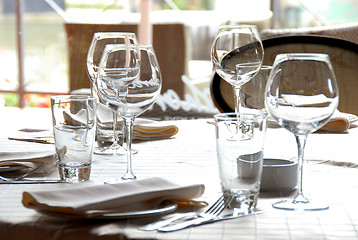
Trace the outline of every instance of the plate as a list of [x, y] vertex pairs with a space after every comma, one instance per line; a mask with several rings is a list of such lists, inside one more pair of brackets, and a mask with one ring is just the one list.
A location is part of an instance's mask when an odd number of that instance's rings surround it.
[[52, 216], [64, 218], [85, 219], [97, 219], [95, 220], [104, 219], [102, 220], [109, 219], [120, 219], [133, 218], [146, 217], [160, 215], [169, 213], [175, 211], [177, 208], [177, 204], [172, 201], [167, 200], [160, 203], [159, 205], [152, 209], [148, 209], [135, 211], [125, 212], [115, 212], [115, 210], [98, 210], [88, 211], [81, 215], [62, 213], [58, 212], [46, 211], [38, 211], [41, 213]]

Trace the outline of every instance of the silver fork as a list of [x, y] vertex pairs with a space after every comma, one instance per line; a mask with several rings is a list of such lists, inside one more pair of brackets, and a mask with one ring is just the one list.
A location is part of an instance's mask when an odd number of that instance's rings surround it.
[[25, 177], [29, 176], [35, 172], [36, 171], [45, 167], [46, 166], [42, 164], [29, 171], [24, 173], [23, 174], [18, 176], [14, 178], [9, 178], [1, 176], [0, 175], [0, 180], [7, 182], [13, 182], [24, 179]]
[[[194, 217], [202, 217], [205, 215], [216, 214], [220, 214], [224, 209], [227, 205], [227, 203], [225, 206], [225, 196], [222, 195], [212, 206], [203, 213], [199, 215], [196, 214], [198, 213], [192, 212], [181, 214], [179, 214], [173, 217], [166, 219], [162, 220], [139, 227], [140, 230], [148, 231], [157, 230], [170, 224], [176, 221], [181, 219], [188, 218], [192, 219]], [[220, 208], [222, 208], [221, 210], [220, 212]]]
[[190, 220], [171, 225], [169, 225], [162, 227], [156, 230], [163, 232], [168, 232], [180, 230], [188, 227], [191, 226], [199, 225], [203, 223], [208, 222], [215, 218], [219, 216], [226, 207], [230, 204], [234, 197], [235, 196], [231, 195], [225, 194], [220, 197], [208, 210], [203, 213], [199, 214], [197, 218]]

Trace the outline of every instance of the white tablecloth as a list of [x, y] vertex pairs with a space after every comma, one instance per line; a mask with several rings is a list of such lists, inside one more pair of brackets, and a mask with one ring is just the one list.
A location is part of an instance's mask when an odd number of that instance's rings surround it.
[[[266, 211], [262, 214], [239, 219], [224, 221], [170, 233], [148, 232], [137, 230], [138, 226], [151, 222], [154, 218], [131, 219], [104, 221], [86, 221], [52, 218], [23, 207], [21, 203], [22, 192], [27, 190], [66, 188], [96, 183], [105, 179], [121, 176], [125, 171], [125, 157], [115, 158], [95, 155], [92, 168], [91, 180], [85, 183], [71, 184], [0, 185], [0, 239], [77, 239], [214, 239], [354, 239], [358, 239], [358, 180], [357, 176], [358, 150], [357, 146], [358, 128], [352, 128], [347, 133], [335, 134], [319, 133], [311, 134], [308, 139], [306, 151], [307, 161], [304, 166], [304, 191], [313, 198], [328, 200], [330, 205], [329, 210], [308, 212], [296, 212], [273, 209], [270, 205], [282, 198], [293, 197], [282, 193], [261, 193], [257, 207]], [[160, 176], [177, 183], [203, 183], [207, 187], [202, 199], [213, 203], [220, 194], [220, 189], [216, 158], [214, 126], [205, 120], [185, 120], [173, 122], [179, 127], [179, 133], [172, 139], [148, 142], [134, 143], [132, 147], [138, 150], [138, 154], [133, 156], [133, 164], [136, 175], [140, 178]], [[21, 111], [12, 109], [7, 111], [6, 117], [1, 119], [1, 144], [14, 144], [6, 139], [7, 133], [20, 127], [51, 126], [51, 116], [48, 110]], [[292, 134], [281, 128], [269, 128], [265, 142], [265, 157], [286, 158], [295, 157], [297, 153], [295, 140]], [[22, 142], [15, 142], [25, 148], [31, 145], [38, 147], [44, 145]], [[57, 171], [47, 178], [57, 178]], [[35, 121], [39, 126], [31, 125], [31, 121]]]

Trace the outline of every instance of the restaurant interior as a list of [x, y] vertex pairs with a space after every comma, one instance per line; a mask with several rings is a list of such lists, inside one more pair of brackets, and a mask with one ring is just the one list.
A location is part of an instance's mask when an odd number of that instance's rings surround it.
[[[0, 0], [0, 130], [0, 239], [54, 240], [63, 239], [179, 239], [197, 240], [238, 239], [358, 239], [358, 182], [356, 173], [358, 166], [358, 127], [358, 2], [354, 0], [330, 0], [318, 1], [296, 0], [10, 0]], [[111, 62], [115, 58], [121, 59], [126, 69], [126, 77], [110, 76], [110, 71], [119, 69], [118, 60]], [[75, 135], [67, 141], [58, 137], [74, 132], [85, 139], [81, 142]], [[78, 167], [66, 165], [71, 157], [86, 165]], [[149, 80], [141, 79], [149, 70]], [[100, 41], [117, 38], [108, 44]], [[252, 195], [246, 196], [247, 187]]]

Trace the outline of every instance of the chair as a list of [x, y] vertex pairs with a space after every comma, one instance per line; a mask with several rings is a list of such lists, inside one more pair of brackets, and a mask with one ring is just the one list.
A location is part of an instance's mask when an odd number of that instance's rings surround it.
[[301, 35], [320, 35], [325, 36], [334, 37], [357, 43], [358, 43], [358, 23], [354, 22], [355, 23], [350, 23], [333, 25], [316, 27], [295, 28], [289, 29], [263, 29], [260, 33], [262, 39], [266, 39], [276, 37], [294, 35], [292, 36]]
[[[180, 77], [186, 73], [187, 69], [187, 43], [185, 26], [181, 24], [172, 23], [174, 24], [153, 24], [153, 47], [155, 50], [161, 70], [163, 83], [162, 88], [162, 93], [169, 89], [173, 89], [180, 97], [184, 97], [184, 85]], [[138, 24], [101, 24], [79, 23], [65, 23], [65, 26], [67, 35], [69, 54], [69, 67], [70, 91], [90, 87], [90, 81], [87, 75], [86, 64], [86, 60], [87, 52], [93, 36], [94, 32], [132, 32], [137, 33]]]
[[[277, 54], [284, 53], [325, 53], [329, 55], [333, 66], [339, 87], [340, 99], [338, 109], [342, 112], [350, 113], [358, 115], [358, 69], [356, 65], [358, 61], [358, 44], [341, 39], [331, 37], [310, 35], [298, 35], [296, 36], [287, 36], [271, 38], [263, 40], [264, 51], [265, 53], [263, 64], [266, 65], [272, 65]], [[223, 80], [215, 73], [211, 83], [211, 92], [213, 100], [219, 111], [226, 112], [234, 111], [234, 100], [231, 86]]]

